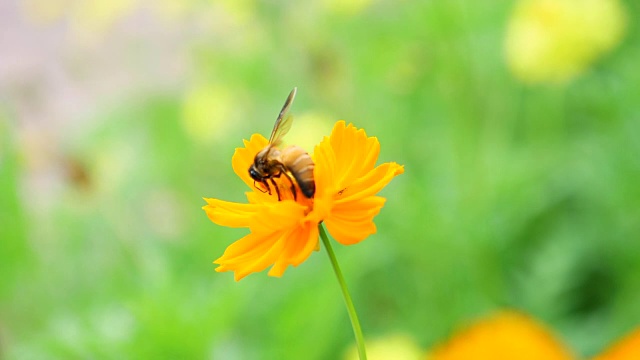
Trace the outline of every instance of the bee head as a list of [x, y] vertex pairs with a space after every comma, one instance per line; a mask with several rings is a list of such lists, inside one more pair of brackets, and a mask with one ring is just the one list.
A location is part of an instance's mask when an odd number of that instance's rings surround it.
[[260, 181], [264, 178], [263, 177], [257, 167], [255, 163], [251, 165], [248, 171], [251, 178], [256, 181]]
[[262, 181], [266, 175], [265, 168], [267, 164], [267, 160], [266, 156], [267, 154], [263, 149], [255, 156], [253, 164], [250, 167], [248, 171], [252, 179], [258, 181]]

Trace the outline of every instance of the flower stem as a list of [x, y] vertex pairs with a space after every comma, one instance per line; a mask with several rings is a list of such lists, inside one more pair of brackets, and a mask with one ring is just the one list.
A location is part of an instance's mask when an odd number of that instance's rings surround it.
[[328, 237], [323, 225], [318, 225], [320, 237], [326, 249], [339, 284], [341, 288], [351, 322], [355, 337], [360, 360], [367, 360], [364, 339], [358, 317], [345, 281]]

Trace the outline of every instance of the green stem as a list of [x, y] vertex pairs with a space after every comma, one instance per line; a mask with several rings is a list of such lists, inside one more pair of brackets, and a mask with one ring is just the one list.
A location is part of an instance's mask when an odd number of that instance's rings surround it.
[[347, 309], [349, 315], [356, 340], [357, 347], [360, 360], [365, 360], [367, 359], [363, 334], [358, 318], [357, 314], [345, 281], [328, 237], [326, 232], [322, 224], [318, 225], [320, 237], [325, 247], [343, 294]]

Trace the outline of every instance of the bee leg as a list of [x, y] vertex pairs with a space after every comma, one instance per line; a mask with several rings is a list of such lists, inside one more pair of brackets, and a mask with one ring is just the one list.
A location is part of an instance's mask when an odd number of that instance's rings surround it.
[[260, 187], [255, 183], [257, 183], [254, 179], [254, 187], [263, 193], [267, 193], [267, 191], [270, 195], [271, 193], [268, 183], [264, 182], [257, 182], [266, 186], [266, 190]]
[[269, 178], [270, 181], [271, 179], [272, 184], [274, 187], [276, 191], [278, 198], [279, 201], [281, 201], [281, 195], [278, 187], [274, 179], [273, 178]]
[[279, 177], [284, 174], [285, 177], [287, 178], [291, 185], [290, 189], [292, 193], [294, 201], [298, 200], [297, 199], [296, 183], [294, 182], [284, 166], [280, 164], [280, 172], [275, 176], [273, 177]]
[[297, 193], [295, 184], [291, 178], [286, 172], [285, 172], [280, 173], [285, 175], [285, 176], [289, 181], [291, 185], [291, 187], [290, 188], [293, 195], [294, 201], [298, 200], [297, 199]]
[[293, 197], [294, 201], [298, 200], [297, 199], [297, 194], [295, 184], [289, 175], [285, 170], [286, 169], [281, 169], [281, 170], [277, 175], [273, 175], [272, 178], [280, 178], [284, 173], [284, 175], [289, 181], [291, 185], [291, 187], [290, 187]]

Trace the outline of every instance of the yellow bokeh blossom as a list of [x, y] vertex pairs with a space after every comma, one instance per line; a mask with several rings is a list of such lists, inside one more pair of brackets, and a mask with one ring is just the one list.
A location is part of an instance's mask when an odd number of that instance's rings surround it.
[[508, 24], [505, 44], [507, 64], [516, 77], [527, 83], [566, 83], [584, 72], [592, 63], [619, 43], [624, 33], [626, 19], [624, 11], [618, 0], [521, 0], [516, 6]]
[[[408, 335], [397, 333], [378, 338], [370, 341], [366, 341], [367, 349], [367, 360], [386, 360], [390, 359], [399, 360], [419, 360], [423, 358], [423, 351], [412, 337]], [[359, 358], [357, 349], [354, 345], [346, 351], [344, 355], [344, 360], [356, 360]]]
[[[256, 154], [268, 144], [268, 140], [259, 134], [254, 134], [249, 141], [245, 140], [243, 148], [238, 148], [232, 158], [233, 171], [253, 190], [246, 193], [249, 203], [243, 204], [214, 199], [205, 199], [208, 204], [202, 208], [214, 223], [225, 226], [249, 228], [250, 233], [228, 247], [223, 256], [213, 262], [220, 265], [215, 271], [233, 271], [237, 280], [271, 266], [269, 276], [281, 276], [289, 265], [297, 266], [309, 257], [312, 251], [318, 249], [318, 226], [322, 221], [338, 243], [346, 245], [358, 243], [377, 231], [373, 219], [383, 206], [386, 199], [375, 195], [396, 176], [403, 172], [403, 167], [395, 163], [385, 163], [375, 167], [380, 148], [377, 138], [367, 136], [363, 130], [339, 120], [335, 125], [331, 134], [315, 147], [314, 162], [315, 195], [310, 199], [302, 195], [299, 188], [295, 188], [298, 196], [283, 196], [281, 201], [275, 192], [269, 193], [255, 187], [255, 183], [248, 172]], [[281, 193], [289, 188], [284, 176], [276, 179]]]
[[208, 143], [226, 137], [238, 119], [239, 113], [243, 110], [239, 105], [238, 97], [233, 90], [222, 86], [200, 85], [195, 87], [186, 93], [183, 101], [182, 112], [182, 124], [188, 136], [192, 139], [200, 143]]
[[538, 360], [542, 359], [549, 360], [564, 360], [575, 359], [570, 351], [551, 335], [548, 330], [527, 316], [514, 312], [504, 312], [484, 320], [457, 334], [448, 343], [436, 348], [427, 356], [427, 360], [466, 360], [470, 359], [483, 360]]

